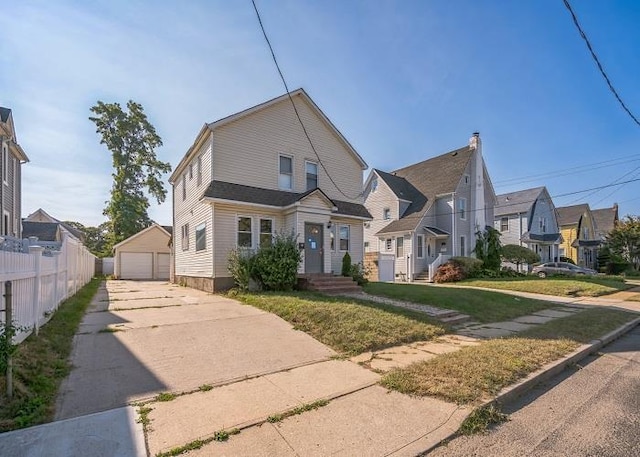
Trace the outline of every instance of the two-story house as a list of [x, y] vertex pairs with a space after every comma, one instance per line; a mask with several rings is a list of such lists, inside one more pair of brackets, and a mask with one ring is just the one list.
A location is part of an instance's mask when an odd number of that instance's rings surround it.
[[615, 227], [619, 220], [618, 207], [617, 203], [610, 208], [606, 208], [596, 209], [591, 211], [595, 224], [597, 234], [601, 241], [605, 241], [607, 237]]
[[16, 133], [11, 109], [0, 107], [0, 175], [1, 179], [0, 188], [0, 235], [22, 238], [21, 219], [21, 165], [29, 161], [27, 156], [17, 141]]
[[597, 268], [597, 253], [601, 240], [597, 233], [593, 216], [588, 204], [579, 204], [570, 206], [557, 208], [558, 220], [562, 236], [564, 240], [560, 248], [560, 256], [564, 256], [570, 258], [578, 265], [593, 269]]
[[[482, 146], [479, 134], [475, 133], [467, 146], [389, 173], [374, 169], [365, 183], [365, 205], [374, 218], [365, 228], [365, 243], [367, 252], [378, 253], [379, 277], [380, 281], [403, 280], [411, 281], [425, 274], [431, 280], [436, 268], [452, 256], [472, 256], [476, 240], [476, 233], [493, 224], [495, 193], [482, 156]], [[384, 266], [389, 262], [393, 262], [391, 269]]]
[[542, 262], [557, 261], [562, 240], [555, 207], [550, 195], [545, 187], [534, 188], [503, 194], [497, 196], [497, 204], [494, 209], [494, 228], [501, 233], [501, 245], [514, 244], [527, 247], [540, 256]]
[[271, 240], [275, 233], [294, 234], [304, 255], [298, 273], [340, 273], [343, 256], [348, 252], [354, 264], [363, 260], [363, 222], [372, 219], [363, 204], [362, 174], [368, 165], [302, 88], [204, 126], [170, 178], [173, 189], [173, 207], [175, 282], [210, 291], [221, 290], [234, 286], [228, 267], [228, 255], [233, 248], [255, 249]]

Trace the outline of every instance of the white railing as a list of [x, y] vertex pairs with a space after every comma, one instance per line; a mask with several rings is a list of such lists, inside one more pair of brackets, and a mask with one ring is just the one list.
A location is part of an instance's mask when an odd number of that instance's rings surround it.
[[432, 282], [438, 267], [447, 262], [451, 257], [452, 256], [447, 255], [439, 254], [437, 258], [430, 264], [429, 265], [429, 281]]
[[[43, 256], [45, 248], [41, 246], [29, 246], [29, 253], [0, 251], [0, 286], [1, 304], [0, 309], [4, 310], [6, 306], [4, 294], [5, 281], [12, 281], [12, 320], [18, 331], [15, 337], [15, 342], [20, 343], [34, 331], [38, 333], [40, 326], [47, 322], [63, 300], [73, 295], [93, 277], [95, 269], [95, 256], [88, 251], [80, 241], [65, 235], [60, 251], [53, 251], [51, 256]], [[0, 312], [0, 322], [5, 323], [6, 312]]]

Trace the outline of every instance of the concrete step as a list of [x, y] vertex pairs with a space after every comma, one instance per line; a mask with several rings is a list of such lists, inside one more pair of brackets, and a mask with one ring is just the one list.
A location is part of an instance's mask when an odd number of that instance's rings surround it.
[[440, 321], [446, 324], [453, 325], [461, 324], [467, 322], [471, 319], [471, 316], [464, 314], [459, 313], [455, 313], [455, 314], [445, 317], [444, 318], [439, 316], [436, 318]]
[[324, 294], [334, 295], [341, 294], [361, 293], [362, 289], [360, 286], [355, 285], [351, 286], [329, 286], [321, 288], [315, 289], [317, 288], [310, 288], [309, 290], [323, 293]]

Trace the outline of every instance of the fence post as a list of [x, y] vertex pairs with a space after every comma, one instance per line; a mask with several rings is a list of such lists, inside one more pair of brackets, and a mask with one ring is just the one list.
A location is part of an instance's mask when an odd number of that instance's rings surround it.
[[59, 287], [60, 265], [60, 259], [61, 251], [52, 251], [51, 253], [55, 260], [55, 269], [54, 292], [54, 306], [57, 311], [59, 304], [62, 300], [60, 300]]
[[29, 246], [29, 253], [35, 256], [35, 272], [33, 292], [33, 317], [35, 334], [38, 335], [40, 323], [40, 295], [41, 287], [41, 264], [42, 254], [44, 250], [44, 247], [38, 246]]
[[[5, 281], [5, 295], [4, 293], [5, 300], [5, 318], [4, 335], [8, 340], [9, 345], [13, 345], [13, 336], [15, 332], [13, 328], [12, 305], [12, 281]], [[12, 399], [13, 394], [12, 365], [12, 357], [11, 352], [8, 353], [6, 364], [6, 390], [8, 399]]]

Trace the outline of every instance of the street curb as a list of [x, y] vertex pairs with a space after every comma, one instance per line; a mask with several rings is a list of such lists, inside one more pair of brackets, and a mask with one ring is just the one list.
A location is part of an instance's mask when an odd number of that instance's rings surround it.
[[[563, 371], [568, 366], [576, 363], [590, 355], [598, 351], [603, 347], [627, 333], [640, 324], [640, 316], [601, 337], [581, 346], [570, 354], [559, 360], [550, 363], [544, 366], [540, 369], [532, 373], [522, 380], [511, 386], [506, 387], [497, 394], [496, 397], [479, 405], [475, 409], [483, 408], [493, 405], [503, 404], [519, 397], [533, 388], [537, 385], [555, 376]], [[452, 433], [438, 443], [424, 450], [420, 455], [426, 455], [434, 449], [438, 447], [444, 442], [452, 439], [458, 435], [458, 431]]]

